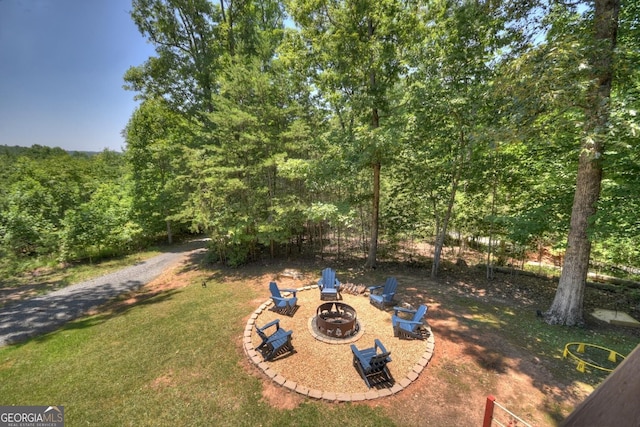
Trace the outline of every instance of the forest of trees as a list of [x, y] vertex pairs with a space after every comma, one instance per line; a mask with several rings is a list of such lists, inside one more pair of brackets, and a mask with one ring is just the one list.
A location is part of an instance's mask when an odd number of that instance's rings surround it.
[[305, 247], [318, 251], [357, 249], [368, 267], [376, 267], [380, 244], [391, 251], [399, 241], [434, 243], [431, 276], [436, 277], [443, 247], [453, 232], [465, 238], [488, 237], [491, 252], [506, 251], [515, 259], [544, 245], [564, 256], [565, 263], [555, 302], [546, 314], [549, 323], [574, 324], [581, 322], [581, 300], [589, 259], [610, 265], [640, 266], [640, 147], [638, 143], [640, 99], [640, 4], [631, 1], [331, 0], [132, 0], [131, 16], [143, 36], [155, 46], [156, 54], [124, 75], [125, 85], [141, 102], [123, 131], [127, 146], [123, 154], [106, 151], [92, 156], [41, 147], [0, 151], [0, 244], [3, 257], [46, 256], [68, 261], [114, 254], [183, 232], [204, 233], [211, 238], [212, 259], [232, 265]]

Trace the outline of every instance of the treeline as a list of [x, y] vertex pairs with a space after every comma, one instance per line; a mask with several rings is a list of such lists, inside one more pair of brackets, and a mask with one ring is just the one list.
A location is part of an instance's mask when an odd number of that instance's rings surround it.
[[[442, 248], [452, 231], [466, 237], [487, 237], [489, 252], [506, 251], [514, 258], [542, 246], [564, 251], [576, 186], [579, 157], [593, 139], [603, 143], [604, 150], [594, 153], [603, 170], [597, 215], [591, 217], [589, 231], [593, 259], [612, 264], [640, 266], [640, 170], [638, 138], [640, 26], [638, 4], [621, 2], [611, 98], [607, 98], [606, 124], [593, 127], [592, 101], [598, 68], [592, 53], [602, 49], [594, 36], [593, 2], [426, 1], [372, 0], [345, 1], [257, 0], [211, 2], [204, 0], [133, 0], [131, 16], [143, 35], [156, 47], [156, 55], [125, 73], [126, 86], [142, 101], [125, 128], [127, 147], [123, 156], [107, 152], [93, 156], [52, 156], [38, 164], [31, 156], [20, 156], [43, 176], [21, 175], [14, 165], [2, 190], [2, 248], [16, 255], [56, 250], [64, 257], [80, 257], [186, 229], [211, 236], [213, 258], [235, 266], [265, 254], [296, 248], [304, 242], [317, 251], [344, 251], [343, 245], [354, 244], [369, 266], [375, 266], [380, 241], [387, 249], [404, 240], [435, 243], [433, 272], [435, 276]], [[42, 182], [59, 176], [60, 188]], [[24, 186], [31, 190], [33, 205], [25, 198]], [[22, 237], [14, 231], [25, 221]], [[44, 208], [48, 196], [54, 205]]]
[[[324, 235], [332, 233], [335, 250], [347, 239], [361, 244], [368, 266], [375, 265], [378, 243], [411, 240], [435, 242], [434, 275], [443, 244], [453, 229], [465, 236], [488, 236], [490, 252], [499, 240], [518, 253], [544, 245], [563, 252], [569, 227], [581, 153], [586, 152], [605, 173], [598, 183], [598, 214], [591, 217], [589, 232], [595, 259], [617, 264], [638, 265], [640, 226], [634, 213], [639, 206], [637, 130], [638, 84], [638, 5], [624, 1], [620, 10], [594, 9], [593, 2], [411, 1], [385, 0], [368, 1], [254, 0], [234, 2], [135, 0], [131, 15], [143, 35], [156, 46], [156, 56], [127, 72], [125, 82], [143, 101], [126, 128], [128, 153], [135, 164], [133, 182], [139, 197], [146, 197], [153, 215], [185, 223], [211, 236], [219, 259], [235, 264], [256, 256], [259, 251], [312, 238], [320, 251]], [[602, 27], [617, 33], [614, 62], [603, 64], [612, 50], [600, 34]], [[612, 82], [611, 97], [597, 85]]]
[[100, 153], [69, 153], [61, 149], [35, 145], [30, 148], [0, 146], [0, 254], [5, 266], [17, 266], [33, 259], [55, 262], [94, 259], [120, 254], [143, 247], [158, 236], [155, 230], [145, 226], [140, 219], [145, 214], [136, 209], [127, 162], [123, 154], [106, 150]]

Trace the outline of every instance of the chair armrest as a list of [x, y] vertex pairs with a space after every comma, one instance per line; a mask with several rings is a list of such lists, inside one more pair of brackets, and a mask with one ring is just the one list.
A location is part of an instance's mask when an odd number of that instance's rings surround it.
[[382, 288], [385, 286], [379, 285], [378, 286], [374, 286], [368, 287], [368, 288], [370, 292], [377, 289]]
[[386, 349], [380, 340], [376, 338], [374, 342], [375, 342], [375, 346], [376, 348], [381, 350], [382, 353], [386, 353], [387, 351]]
[[394, 311], [397, 316], [398, 311], [399, 312], [401, 312], [414, 314], [418, 311], [416, 310], [408, 309], [401, 307], [394, 307]]
[[280, 319], [276, 319], [272, 321], [259, 328], [257, 328], [261, 331], [263, 331], [274, 325], [279, 329], [279, 323]]
[[292, 293], [295, 298], [297, 290], [298, 289], [286, 288], [285, 289], [281, 289], [282, 292], [287, 292]]
[[401, 319], [400, 319], [395, 320], [399, 323], [414, 325], [422, 325], [425, 323], [421, 321], [416, 321]]

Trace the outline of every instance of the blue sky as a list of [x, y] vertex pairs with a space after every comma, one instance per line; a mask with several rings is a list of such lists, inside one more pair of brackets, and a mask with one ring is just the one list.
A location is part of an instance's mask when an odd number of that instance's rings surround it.
[[138, 103], [133, 100], [135, 93], [123, 89], [123, 75], [130, 66], [142, 64], [153, 52], [153, 48], [140, 34], [129, 15], [132, 0], [0, 0], [0, 145], [30, 146], [36, 144], [62, 148], [68, 150], [101, 151], [106, 148], [121, 152], [125, 145], [121, 132]]

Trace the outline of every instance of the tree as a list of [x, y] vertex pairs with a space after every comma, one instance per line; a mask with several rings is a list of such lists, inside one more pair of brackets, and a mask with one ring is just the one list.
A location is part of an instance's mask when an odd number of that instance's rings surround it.
[[72, 156], [60, 149], [50, 149], [46, 147], [37, 146], [15, 159], [11, 172], [11, 176], [5, 184], [6, 196], [0, 216], [0, 238], [14, 253], [28, 255], [38, 254], [47, 255], [56, 252], [58, 247], [58, 234], [62, 228], [62, 221], [67, 210], [72, 208], [91, 192], [93, 184], [89, 171], [89, 159], [83, 156]]
[[607, 143], [606, 154], [603, 160], [603, 174], [602, 191], [593, 227], [592, 258], [602, 263], [623, 268], [637, 264], [640, 257], [640, 225], [637, 220], [636, 212], [640, 211], [640, 154], [637, 148], [637, 141], [640, 128], [637, 115], [640, 110], [639, 86], [640, 80], [640, 28], [636, 23], [640, 12], [640, 4], [626, 2], [621, 6], [619, 23], [618, 40], [616, 47], [615, 75], [612, 90], [611, 122], [612, 136]]
[[87, 258], [91, 259], [123, 253], [134, 248], [138, 242], [142, 231], [139, 225], [131, 219], [131, 210], [132, 202], [127, 185], [122, 182], [103, 182], [92, 194], [89, 200], [68, 211], [63, 221], [64, 227], [60, 234], [61, 255], [63, 259], [68, 260]]
[[[283, 158], [281, 133], [286, 132], [291, 120], [289, 111], [296, 101], [286, 91], [288, 84], [280, 84], [274, 52], [281, 40], [284, 15], [281, 3], [271, 0], [221, 0], [218, 4], [202, 0], [135, 0], [132, 16], [140, 29], [156, 46], [158, 57], [149, 59], [145, 66], [131, 69], [125, 77], [132, 89], [139, 91], [147, 102], [154, 102], [136, 113], [128, 133], [131, 144], [130, 162], [138, 167], [133, 170], [139, 202], [146, 199], [147, 206], [162, 207], [171, 211], [162, 213], [159, 217], [190, 223], [193, 229], [211, 233], [222, 259], [234, 259], [233, 263], [240, 263], [250, 255], [255, 255], [257, 243], [264, 243], [259, 233], [263, 232], [271, 238], [282, 239], [281, 231], [274, 221], [263, 225], [264, 216], [271, 217], [268, 210], [276, 208], [274, 193], [278, 160]], [[183, 185], [184, 205], [177, 211], [176, 185], [178, 168]], [[167, 107], [183, 116], [172, 115]], [[228, 258], [227, 250], [237, 253]]]
[[173, 225], [172, 218], [178, 211], [183, 201], [178, 177], [184, 168], [182, 153], [190, 134], [188, 123], [179, 115], [169, 109], [164, 99], [148, 99], [134, 112], [125, 130], [127, 144], [126, 159], [130, 166], [133, 197], [133, 212], [138, 223], [142, 225], [146, 234], [152, 236], [165, 230], [169, 244], [173, 242]]
[[602, 160], [609, 131], [611, 92], [614, 70], [614, 61], [620, 6], [620, 0], [596, 0], [592, 23], [592, 44], [589, 48], [590, 55], [585, 59], [591, 75], [591, 81], [586, 90], [586, 99], [583, 135], [583, 140], [579, 156], [575, 195], [572, 209], [565, 261], [554, 300], [545, 315], [546, 321], [550, 324], [574, 325], [583, 323], [583, 301], [591, 249], [591, 242], [588, 234], [589, 224], [596, 212], [596, 206], [600, 195], [602, 175]]
[[[11, 160], [11, 168], [3, 169], [2, 183], [3, 195], [0, 205], [0, 241], [6, 253], [21, 257], [56, 259], [61, 255], [66, 261], [84, 257], [97, 242], [110, 253], [117, 253], [126, 247], [120, 238], [124, 229], [120, 224], [127, 224], [129, 231], [137, 227], [130, 222], [128, 209], [113, 209], [118, 205], [129, 206], [128, 199], [118, 196], [127, 187], [124, 181], [125, 170], [122, 155], [108, 150], [92, 155], [76, 153], [70, 154], [61, 149], [36, 146], [18, 151]], [[109, 188], [103, 194], [112, 198], [91, 212], [101, 212], [100, 215], [79, 215], [78, 212], [86, 213], [85, 206], [96, 197], [96, 193], [105, 186]], [[86, 233], [78, 232], [89, 229], [93, 230]], [[95, 232], [99, 227], [103, 233]]]
[[129, 68], [124, 77], [127, 89], [138, 92], [141, 99], [150, 99], [161, 97], [176, 109], [202, 120], [215, 109], [212, 97], [218, 92], [219, 86], [218, 74], [231, 65], [228, 60], [237, 56], [260, 56], [269, 60], [278, 43], [284, 18], [281, 4], [273, 0], [220, 0], [218, 4], [207, 0], [133, 0], [131, 15], [140, 32], [155, 45], [157, 56], [150, 57], [143, 65]]
[[372, 268], [376, 265], [379, 225], [381, 171], [383, 162], [387, 161], [394, 145], [384, 121], [392, 113], [389, 94], [402, 74], [408, 72], [401, 60], [402, 51], [412, 39], [412, 31], [415, 27], [417, 7], [414, 3], [395, 0], [372, 1], [334, 0], [313, 1], [305, 0], [293, 0], [288, 3], [288, 8], [300, 30], [306, 51], [301, 54], [314, 85], [320, 91], [324, 104], [330, 107], [338, 118], [342, 131], [349, 135], [351, 146], [347, 149], [358, 156], [360, 163], [369, 166], [372, 172], [371, 209], [371, 235], [366, 265]]
[[405, 100], [404, 104], [407, 117], [406, 140], [402, 155], [404, 176], [401, 187], [410, 188], [427, 202], [422, 209], [431, 213], [435, 239], [431, 277], [437, 276], [442, 251], [460, 189], [470, 177], [472, 153], [482, 147], [486, 150], [492, 143], [493, 130], [498, 122], [495, 117], [495, 94], [492, 90], [494, 71], [501, 58], [502, 50], [514, 40], [506, 29], [507, 18], [490, 2], [465, 2], [436, 1], [430, 4], [424, 16], [423, 42], [411, 48], [412, 73], [406, 78]]
[[124, 77], [126, 89], [137, 91], [141, 99], [150, 99], [162, 97], [177, 109], [194, 114], [213, 111], [212, 96], [216, 89], [215, 76], [221, 65], [219, 60], [224, 51], [224, 34], [220, 34], [221, 12], [208, 0], [133, 0], [131, 15], [140, 32], [155, 45], [157, 56], [150, 57], [143, 65], [129, 68]]

